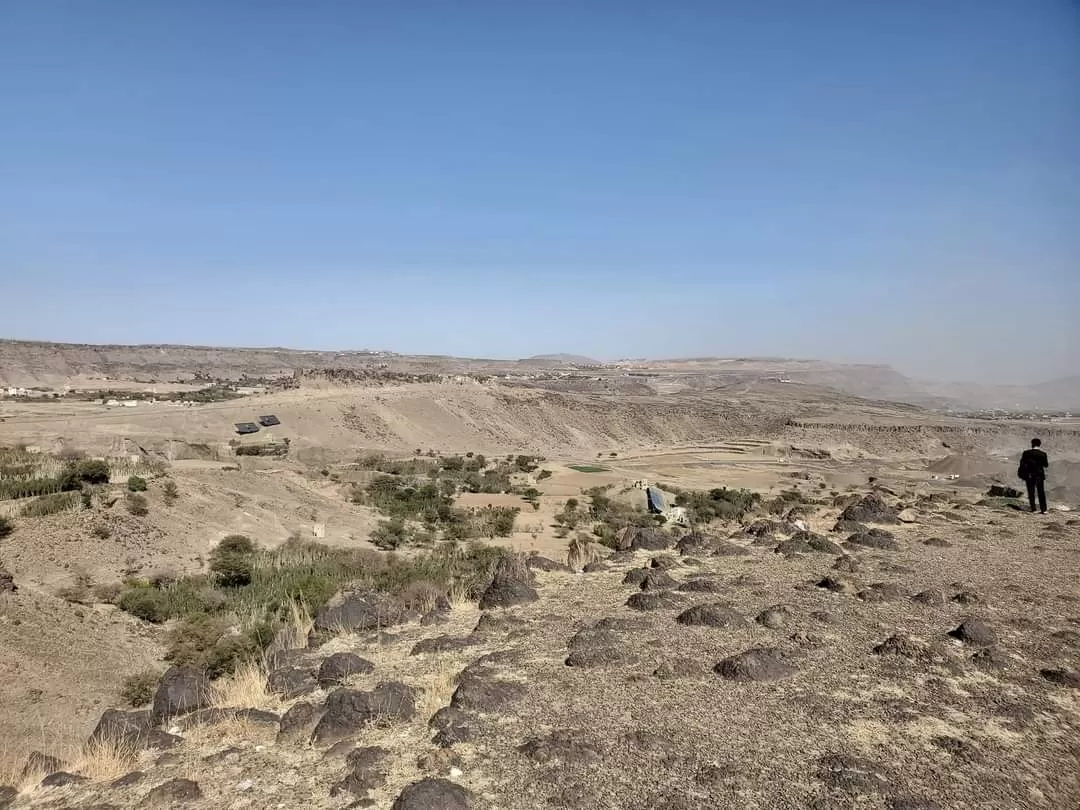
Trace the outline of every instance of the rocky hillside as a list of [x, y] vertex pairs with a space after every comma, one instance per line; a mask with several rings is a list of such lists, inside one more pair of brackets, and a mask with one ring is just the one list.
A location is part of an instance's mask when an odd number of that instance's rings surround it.
[[615, 553], [577, 574], [557, 562], [507, 557], [477, 606], [440, 600], [423, 616], [392, 609], [369, 593], [344, 593], [317, 617], [305, 645], [273, 653], [268, 673], [252, 669], [212, 686], [188, 671], [171, 670], [144, 712], [106, 712], [87, 747], [64, 761], [39, 751], [0, 793], [2, 807], [391, 808], [398, 810], [788, 808], [883, 808], [905, 810], [1075, 807], [1080, 800], [1080, 606], [1073, 575], [1080, 522], [930, 497], [901, 499], [876, 495], [808, 515], [806, 508], [782, 521], [759, 520], [727, 537], [699, 534], [673, 537], [650, 529], [625, 532]]

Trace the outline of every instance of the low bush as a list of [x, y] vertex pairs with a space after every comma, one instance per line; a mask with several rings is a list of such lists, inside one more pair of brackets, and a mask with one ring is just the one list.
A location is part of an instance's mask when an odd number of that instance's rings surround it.
[[100, 539], [108, 539], [112, 533], [111, 529], [107, 525], [101, 524], [97, 524], [90, 530], [93, 537]]
[[134, 516], [142, 517], [148, 514], [148, 504], [147, 500], [143, 495], [136, 493], [129, 493], [125, 501], [125, 506], [128, 512]]
[[127, 489], [131, 492], [145, 492], [147, 489], [147, 483], [145, 479], [136, 475], [129, 476], [127, 483]]
[[0, 516], [0, 539], [8, 537], [14, 532], [14, 525], [8, 517]]
[[20, 514], [25, 517], [43, 517], [68, 511], [77, 508], [81, 501], [81, 494], [77, 492], [59, 492], [59, 493], [41, 496], [29, 502], [22, 507]]
[[120, 696], [127, 705], [134, 708], [138, 708], [147, 705], [153, 700], [161, 678], [160, 674], [152, 669], [130, 675], [124, 678], [120, 690]]
[[177, 499], [179, 495], [177, 486], [174, 481], [169, 480], [164, 483], [162, 489], [163, 497], [167, 505], [172, 505]]
[[675, 506], [685, 507], [694, 522], [707, 523], [713, 520], [740, 520], [760, 502], [760, 495], [744, 489], [737, 490], [722, 487], [712, 489], [707, 492], [684, 490], [676, 490]]

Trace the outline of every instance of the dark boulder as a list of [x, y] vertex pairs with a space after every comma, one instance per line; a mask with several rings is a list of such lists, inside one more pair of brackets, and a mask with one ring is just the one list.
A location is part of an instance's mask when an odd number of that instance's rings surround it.
[[650, 572], [648, 568], [642, 567], [630, 569], [623, 578], [622, 583], [627, 585], [640, 586]]
[[278, 695], [287, 700], [303, 696], [309, 694], [317, 689], [319, 685], [311, 669], [300, 667], [284, 667], [270, 672], [267, 679], [267, 689], [272, 693]]
[[1000, 485], [991, 485], [987, 493], [988, 497], [1005, 498], [1013, 499], [1022, 497], [1022, 494], [1019, 490], [1012, 487]]
[[8, 571], [2, 567], [0, 567], [0, 593], [15, 593], [18, 589], [14, 582], [13, 575]]
[[654, 551], [665, 550], [671, 547], [674, 542], [672, 537], [662, 531], [656, 529], [639, 527], [626, 527], [617, 534], [615, 548], [617, 552], [645, 550]]
[[598, 561], [591, 562], [585, 565], [583, 569], [582, 569], [584, 573], [597, 573], [606, 571], [610, 569], [610, 566], [605, 561], [597, 560]]
[[573, 569], [569, 565], [546, 558], [537, 554], [532, 554], [527, 557], [526, 563], [530, 569], [548, 572], [552, 572], [573, 573]]
[[323, 707], [309, 702], [298, 702], [287, 710], [279, 722], [278, 741], [298, 740], [309, 736], [323, 714]]
[[368, 674], [374, 671], [375, 667], [372, 662], [353, 653], [341, 652], [332, 655], [325, 659], [320, 665], [317, 676], [317, 683], [324, 688], [342, 684], [354, 675]]
[[48, 774], [40, 783], [40, 787], [45, 788], [57, 788], [81, 784], [89, 781], [87, 777], [63, 771]]
[[857, 521], [841, 519], [835, 523], [831, 531], [834, 533], [846, 535], [864, 533], [870, 530], [866, 525]]
[[125, 711], [110, 709], [105, 711], [87, 741], [87, 745], [116, 744], [126, 749], [141, 750], [150, 748], [167, 749], [181, 742], [181, 738], [164, 732], [152, 726], [151, 711]]
[[392, 805], [391, 810], [468, 810], [470, 806], [470, 793], [462, 786], [443, 778], [425, 778], [404, 788]]
[[894, 524], [899, 522], [897, 511], [888, 505], [879, 495], [869, 494], [847, 507], [840, 515], [840, 519], [872, 524]]
[[575, 730], [556, 730], [547, 735], [530, 739], [517, 748], [518, 752], [541, 765], [554, 762], [578, 766], [598, 763], [601, 758], [601, 749], [590, 740], [584, 732]]
[[967, 644], [983, 647], [988, 647], [997, 644], [998, 639], [992, 628], [983, 620], [976, 618], [969, 618], [964, 621], [955, 629], [949, 632], [949, 635]]
[[829, 575], [817, 582], [817, 586], [835, 593], [844, 594], [853, 594], [859, 589], [854, 581], [846, 577]]
[[378, 591], [355, 591], [338, 594], [315, 618], [313, 633], [315, 637], [340, 631], [366, 631], [392, 627], [417, 617], [417, 612], [406, 606], [394, 596]]
[[770, 682], [790, 677], [796, 674], [797, 670], [783, 659], [782, 653], [774, 648], [758, 647], [726, 658], [717, 664], [713, 671], [727, 679], [738, 682]]
[[924, 545], [932, 547], [947, 548], [952, 547], [953, 544], [941, 538], [936, 537], [932, 537], [922, 541]]
[[410, 655], [414, 655], [460, 651], [483, 642], [483, 637], [477, 635], [459, 636], [444, 635], [428, 639], [424, 639], [416, 643], [410, 651]]
[[932, 588], [919, 592], [912, 597], [912, 601], [929, 606], [944, 606], [947, 602], [947, 598], [945, 592], [939, 589]]
[[365, 797], [369, 791], [382, 787], [386, 782], [386, 768], [383, 764], [390, 755], [388, 750], [380, 747], [370, 746], [354, 748], [346, 757], [347, 775], [330, 789], [330, 796], [334, 797], [348, 794], [359, 797]]
[[845, 554], [836, 559], [832, 567], [834, 570], [846, 573], [858, 573], [861, 569], [861, 564], [856, 558]]
[[703, 675], [708, 671], [708, 666], [697, 660], [685, 657], [679, 657], [664, 661], [654, 670], [653, 675], [662, 680], [670, 680], [687, 677], [695, 677]]
[[905, 597], [907, 593], [897, 583], [881, 582], [872, 584], [867, 588], [860, 591], [855, 595], [861, 600], [868, 602], [889, 602], [896, 601]]
[[698, 532], [694, 532], [683, 536], [676, 544], [676, 549], [679, 554], [684, 556], [689, 555], [711, 555], [721, 542], [718, 538]]
[[676, 567], [680, 565], [678, 558], [670, 554], [663, 554], [652, 558], [649, 563], [650, 568], [666, 571]]
[[146, 797], [145, 804], [152, 807], [167, 807], [175, 804], [199, 801], [202, 797], [202, 792], [198, 784], [193, 780], [182, 778], [177, 778], [164, 783], [152, 789]]
[[769, 629], [779, 629], [787, 625], [793, 612], [786, 605], [775, 605], [760, 612], [755, 618], [755, 622], [760, 625]]
[[435, 731], [434, 740], [435, 744], [445, 748], [460, 743], [467, 743], [472, 741], [474, 735], [470, 724], [471, 720], [470, 716], [460, 709], [450, 706], [446, 706], [437, 711], [428, 722], [429, 727]]
[[678, 583], [675, 579], [665, 572], [657, 570], [649, 570], [641, 581], [639, 586], [642, 591], [653, 591], [669, 589], [676, 587]]
[[674, 608], [680, 607], [683, 603], [676, 595], [669, 591], [645, 591], [633, 594], [625, 604], [632, 609], [640, 611], [645, 611]]
[[312, 732], [312, 742], [318, 745], [328, 745], [354, 735], [372, 723], [411, 719], [416, 713], [416, 696], [413, 688], [398, 682], [388, 682], [380, 685], [368, 692], [343, 688], [332, 693], [327, 700], [324, 713]]
[[590, 627], [580, 631], [573, 636], [568, 644], [569, 655], [565, 662], [567, 666], [578, 667], [591, 667], [620, 662], [625, 656], [623, 640], [611, 630]]
[[716, 593], [724, 591], [727, 587], [722, 582], [714, 578], [702, 577], [696, 577], [683, 582], [678, 586], [677, 590], [681, 592], [689, 592]]
[[450, 706], [457, 709], [474, 711], [484, 713], [491, 713], [499, 710], [524, 696], [527, 688], [522, 683], [497, 678], [479, 668], [469, 667], [461, 674], [458, 685], [451, 698]]
[[156, 692], [151, 709], [151, 724], [158, 725], [170, 719], [205, 707], [208, 703], [211, 689], [209, 681], [204, 674], [196, 670], [174, 666], [166, 671]]
[[518, 553], [504, 555], [497, 564], [492, 582], [482, 595], [479, 607], [483, 609], [512, 606], [536, 601], [538, 595], [534, 587], [535, 579], [527, 564], [525, 555]]
[[1074, 689], [1080, 689], [1080, 673], [1062, 668], [1045, 668], [1040, 670], [1040, 673], [1043, 678], [1052, 683]]
[[690, 626], [703, 626], [732, 629], [748, 626], [745, 617], [736, 610], [723, 603], [698, 604], [682, 612], [675, 620], [680, 624]]
[[877, 529], [870, 529], [869, 531], [852, 535], [847, 539], [845, 545], [850, 549], [856, 550], [865, 549], [871, 549], [895, 551], [901, 549], [892, 534], [888, 531]]

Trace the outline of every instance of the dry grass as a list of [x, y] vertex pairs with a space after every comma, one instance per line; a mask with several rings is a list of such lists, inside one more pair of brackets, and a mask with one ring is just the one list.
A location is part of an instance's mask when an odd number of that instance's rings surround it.
[[226, 717], [220, 721], [196, 726], [184, 735], [187, 746], [196, 751], [201, 747], [224, 745], [248, 746], [256, 744], [270, 745], [274, 744], [277, 730], [266, 724], [255, 723], [244, 717]]
[[587, 565], [600, 559], [600, 554], [597, 545], [588, 540], [586, 536], [580, 534], [570, 542], [567, 558], [567, 564], [575, 571], [580, 571]]
[[232, 673], [219, 679], [213, 684], [210, 697], [211, 705], [218, 708], [261, 708], [271, 705], [277, 706], [280, 702], [276, 696], [267, 689], [267, 671], [264, 665], [253, 660], [241, 665]]
[[439, 668], [413, 679], [412, 682], [419, 691], [417, 703], [418, 716], [425, 721], [440, 709], [449, 704], [452, 695], [456, 688], [456, 679], [462, 665], [447, 658], [442, 660]]
[[123, 741], [99, 740], [87, 744], [72, 771], [84, 776], [95, 782], [105, 782], [117, 779], [131, 771], [138, 758], [138, 751], [132, 743]]

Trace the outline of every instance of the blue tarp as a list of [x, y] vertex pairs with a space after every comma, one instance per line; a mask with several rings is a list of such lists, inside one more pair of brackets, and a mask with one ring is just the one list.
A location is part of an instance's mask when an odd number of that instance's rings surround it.
[[648, 505], [648, 512], [656, 514], [662, 514], [666, 508], [664, 498], [661, 491], [654, 487], [648, 487], [646, 490]]

